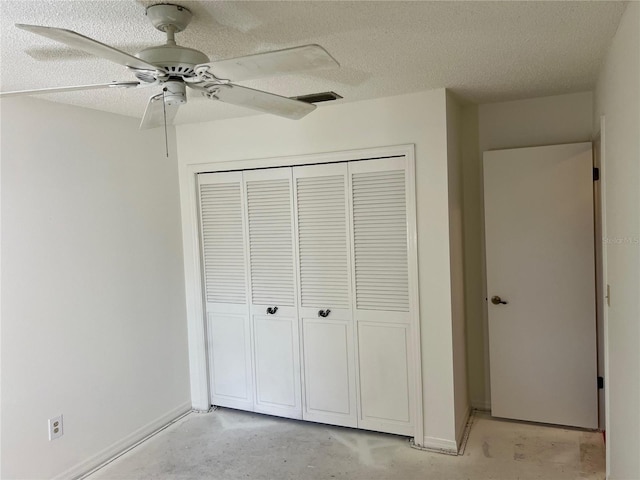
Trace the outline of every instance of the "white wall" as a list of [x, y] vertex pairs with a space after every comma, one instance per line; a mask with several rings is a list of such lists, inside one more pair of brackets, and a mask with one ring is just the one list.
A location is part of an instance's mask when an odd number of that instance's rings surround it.
[[[62, 474], [65, 478], [80, 473], [190, 408], [187, 346], [177, 164], [175, 156], [164, 158], [164, 140], [161, 130], [138, 132], [136, 119], [32, 99], [4, 99], [1, 106], [2, 212], [2, 478], [49, 478]], [[47, 418], [64, 414], [64, 437], [48, 442]]]
[[463, 189], [462, 166], [462, 107], [455, 97], [447, 91], [447, 117], [448, 169], [449, 207], [449, 230], [451, 281], [453, 358], [454, 380], [455, 422], [456, 439], [461, 442], [469, 411], [465, 330], [465, 295], [463, 229]]
[[592, 92], [577, 93], [498, 103], [479, 105], [479, 152], [489, 150], [569, 143], [575, 143], [589, 140], [592, 132]]
[[[448, 201], [446, 100], [445, 89], [345, 104], [323, 105], [299, 122], [263, 115], [177, 127], [179, 161], [182, 167], [181, 175], [186, 175], [186, 164], [287, 156], [411, 143], [416, 144], [416, 167], [420, 308], [422, 339], [425, 434], [429, 443], [455, 449], [455, 428], [450, 266], [449, 261], [449, 224]], [[203, 395], [197, 384], [192, 389], [193, 398]], [[188, 207], [188, 198], [183, 190], [183, 213]], [[193, 372], [198, 368], [198, 362], [193, 360]]]
[[464, 146], [463, 151], [465, 270], [467, 301], [466, 307], [469, 378], [471, 405], [476, 408], [490, 408], [489, 372], [486, 299], [486, 281], [484, 259], [483, 196], [482, 181], [482, 152], [489, 150], [590, 141], [592, 132], [592, 92], [571, 94], [465, 107], [463, 113]]
[[608, 405], [607, 446], [609, 479], [640, 479], [640, 203], [640, 2], [630, 2], [622, 19], [600, 73], [595, 96], [595, 133], [599, 130], [600, 115], [605, 115], [604, 136], [603, 174], [605, 213], [606, 282], [611, 286], [611, 304], [607, 312], [607, 344], [608, 364], [605, 381], [608, 392]]
[[465, 306], [467, 358], [468, 366], [468, 386], [470, 403], [473, 408], [490, 409], [489, 399], [484, 395], [488, 388], [488, 374], [485, 379], [485, 371], [488, 371], [488, 351], [485, 351], [485, 324], [483, 320], [483, 310], [485, 303], [483, 259], [484, 255], [481, 245], [483, 218], [481, 202], [482, 198], [482, 166], [480, 161], [478, 131], [478, 105], [465, 105], [462, 109], [461, 121], [462, 135], [462, 147], [463, 215]]

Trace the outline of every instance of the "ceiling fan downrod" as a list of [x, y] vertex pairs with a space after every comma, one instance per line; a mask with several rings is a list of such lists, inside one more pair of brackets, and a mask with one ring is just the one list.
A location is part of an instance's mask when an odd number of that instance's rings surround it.
[[176, 30], [174, 25], [167, 25], [165, 31], [167, 35], [166, 45], [171, 46], [176, 46], [175, 35]]

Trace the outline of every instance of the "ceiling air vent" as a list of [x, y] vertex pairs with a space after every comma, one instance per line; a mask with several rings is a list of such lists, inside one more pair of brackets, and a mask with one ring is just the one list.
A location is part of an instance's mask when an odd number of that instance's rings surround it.
[[296, 100], [312, 104], [317, 103], [331, 101], [344, 98], [334, 92], [323, 92], [321, 93], [312, 94], [295, 97], [290, 97]]

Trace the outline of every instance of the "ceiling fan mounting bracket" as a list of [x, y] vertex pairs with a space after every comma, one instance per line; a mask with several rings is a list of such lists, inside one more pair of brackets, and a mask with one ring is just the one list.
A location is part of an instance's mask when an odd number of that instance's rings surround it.
[[188, 25], [192, 18], [192, 13], [187, 8], [173, 4], [157, 4], [148, 7], [146, 10], [146, 15], [149, 19], [155, 28], [163, 32], [171, 31], [174, 32], [179, 32], [184, 30]]

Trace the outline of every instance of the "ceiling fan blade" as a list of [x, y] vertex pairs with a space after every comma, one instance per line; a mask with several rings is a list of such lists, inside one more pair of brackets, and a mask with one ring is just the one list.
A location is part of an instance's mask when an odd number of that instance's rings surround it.
[[339, 67], [338, 63], [323, 47], [313, 44], [303, 46], [212, 62], [195, 66], [197, 72], [200, 67], [208, 67], [209, 72], [219, 79], [238, 81], [276, 75], [286, 74], [303, 71], [308, 71]]
[[277, 95], [232, 84], [224, 84], [218, 86], [218, 90], [210, 96], [224, 102], [292, 119], [300, 119], [315, 109], [315, 105], [295, 100]]
[[70, 30], [58, 28], [21, 24], [16, 24], [16, 27], [26, 31], [40, 35], [94, 55], [131, 68], [146, 70], [159, 70], [160, 68], [122, 51], [110, 46]]
[[166, 112], [166, 125], [172, 125], [180, 105], [165, 105], [163, 93], [150, 97], [139, 128], [142, 130], [165, 126], [165, 110]]
[[0, 98], [27, 95], [33, 95], [53, 93], [87, 90], [110, 88], [134, 88], [140, 86], [141, 82], [131, 81], [125, 82], [113, 82], [101, 84], [82, 85], [74, 86], [56, 87], [28, 90], [14, 91], [4, 92], [0, 92]]

